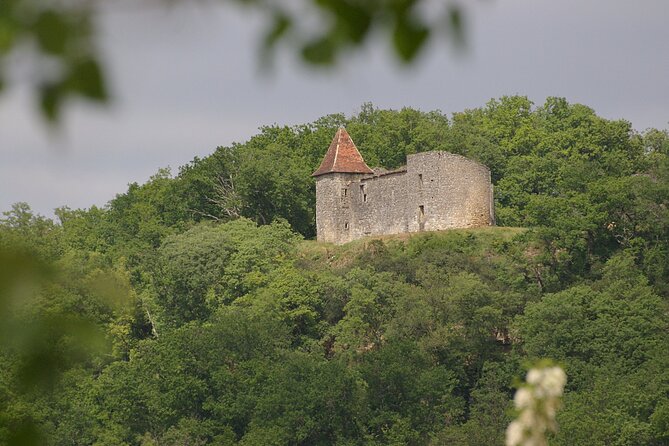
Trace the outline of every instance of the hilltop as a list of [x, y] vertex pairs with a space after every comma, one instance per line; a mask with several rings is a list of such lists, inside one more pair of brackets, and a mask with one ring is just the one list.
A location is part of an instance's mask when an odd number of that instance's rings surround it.
[[372, 237], [368, 237], [350, 242], [343, 245], [337, 245], [309, 240], [302, 241], [299, 246], [298, 253], [300, 258], [311, 261], [315, 265], [326, 265], [330, 267], [340, 262], [346, 264], [351, 263], [354, 259], [374, 251], [380, 247], [391, 246], [396, 249], [403, 250], [413, 250], [412, 246], [424, 244], [426, 240], [438, 239], [447, 240], [467, 240], [466, 249], [471, 251], [480, 257], [484, 257], [488, 251], [493, 245], [512, 241], [514, 237], [526, 232], [527, 228], [513, 228], [493, 226], [486, 227], [459, 229], [454, 229], [424, 233], [405, 233]]
[[[434, 112], [377, 110], [367, 105], [355, 116], [332, 115], [298, 127], [263, 127], [257, 136], [182, 167], [175, 176], [163, 169], [144, 185], [132, 184], [102, 208], [58, 209], [58, 223], [33, 214], [27, 204], [17, 204], [0, 219], [0, 443], [139, 445], [497, 445], [502, 443], [515, 386], [529, 364], [546, 357], [563, 366], [569, 378], [563, 407], [558, 416], [560, 428], [551, 445], [663, 445], [669, 441], [669, 202], [669, 135], [660, 129], [636, 133], [627, 122], [604, 120], [587, 107], [553, 97], [537, 108], [524, 97], [506, 97], [450, 117]], [[434, 232], [361, 239], [339, 246], [314, 241], [314, 184], [311, 178], [335, 129], [344, 124], [370, 164], [392, 168], [404, 162], [407, 154], [436, 149], [461, 154], [490, 166], [499, 227]]]

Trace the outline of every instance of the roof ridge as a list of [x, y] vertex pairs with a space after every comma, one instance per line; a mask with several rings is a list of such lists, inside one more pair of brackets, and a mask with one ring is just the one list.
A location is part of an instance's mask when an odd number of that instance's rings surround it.
[[335, 165], [337, 164], [337, 160], [341, 139], [342, 129], [341, 125], [340, 127], [336, 133], [335, 135], [337, 138], [337, 143], [334, 155], [334, 158], [333, 165]]

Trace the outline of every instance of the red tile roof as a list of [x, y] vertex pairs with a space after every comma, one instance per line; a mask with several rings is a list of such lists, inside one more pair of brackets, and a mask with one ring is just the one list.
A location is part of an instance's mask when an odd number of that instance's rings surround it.
[[344, 128], [340, 127], [335, 135], [329, 148], [320, 166], [311, 176], [317, 176], [329, 173], [339, 172], [340, 173], [351, 173], [372, 174], [373, 172], [367, 165], [352, 140], [350, 136]]

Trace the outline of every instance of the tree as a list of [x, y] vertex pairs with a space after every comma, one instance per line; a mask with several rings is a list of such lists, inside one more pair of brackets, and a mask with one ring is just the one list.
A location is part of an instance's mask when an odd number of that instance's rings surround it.
[[[0, 218], [0, 444], [107, 445], [240, 444], [430, 444], [481, 445], [501, 443], [515, 380], [526, 361], [551, 355], [569, 374], [565, 409], [558, 414], [560, 430], [550, 441], [558, 445], [665, 445], [669, 434], [669, 373], [667, 304], [669, 173], [665, 133], [634, 134], [624, 121], [605, 121], [588, 108], [554, 98], [534, 109], [526, 98], [509, 97], [447, 119], [439, 112], [377, 110], [368, 103], [357, 116], [331, 115], [298, 127], [266, 127], [248, 142], [224, 148], [181, 169], [176, 177], [162, 170], [145, 185], [133, 184], [104, 208], [58, 210], [59, 224], [33, 213], [26, 204], [17, 204]], [[502, 160], [495, 168], [498, 207], [506, 220], [531, 228], [480, 228], [365, 240], [341, 246], [301, 240], [294, 228], [312, 235], [313, 190], [308, 175], [316, 168], [336, 126], [343, 123], [363, 137], [365, 156], [391, 163], [455, 134], [453, 147], [464, 154]], [[230, 219], [210, 199], [219, 175], [233, 176], [240, 211], [255, 219]]]
[[157, 313], [158, 324], [167, 327], [175, 327], [192, 320], [206, 320], [219, 306], [232, 303], [237, 299], [267, 284], [273, 272], [284, 264], [284, 257], [292, 253], [298, 238], [284, 221], [260, 227], [245, 218], [215, 226], [204, 222], [179, 235], [168, 237], [158, 251], [157, 260], [147, 266], [150, 283], [147, 289], [151, 296], [150, 304]]

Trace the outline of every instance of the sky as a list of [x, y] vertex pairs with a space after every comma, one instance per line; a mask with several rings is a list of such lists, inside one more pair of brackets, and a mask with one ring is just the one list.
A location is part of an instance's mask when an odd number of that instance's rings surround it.
[[75, 102], [66, 108], [60, 130], [52, 133], [41, 119], [27, 84], [19, 82], [0, 96], [0, 211], [8, 211], [14, 202], [28, 202], [34, 211], [51, 218], [56, 207], [85, 208], [104, 205], [117, 194], [125, 192], [129, 183], [146, 181], [161, 168], [171, 167], [173, 173], [190, 160], [210, 154], [218, 147], [248, 140], [262, 125], [299, 125], [332, 113], [355, 114], [364, 102], [371, 102], [377, 107], [399, 109], [406, 106], [426, 111], [439, 110], [447, 114], [482, 106], [490, 99], [508, 95], [523, 94], [539, 105], [549, 96], [566, 97], [568, 101], [588, 105], [604, 118], [629, 120], [636, 130], [669, 128], [669, 2], [662, 0], [484, 0], [464, 3], [467, 49], [458, 52], [444, 39], [430, 45], [410, 68], [395, 62], [387, 42], [376, 39], [335, 68], [320, 70], [306, 67], [288, 52], [280, 53], [271, 72], [259, 70], [258, 42], [264, 22], [259, 15], [210, 2], [193, 2], [172, 8], [156, 6], [107, 8], [100, 18], [100, 41], [113, 99], [107, 107]]

